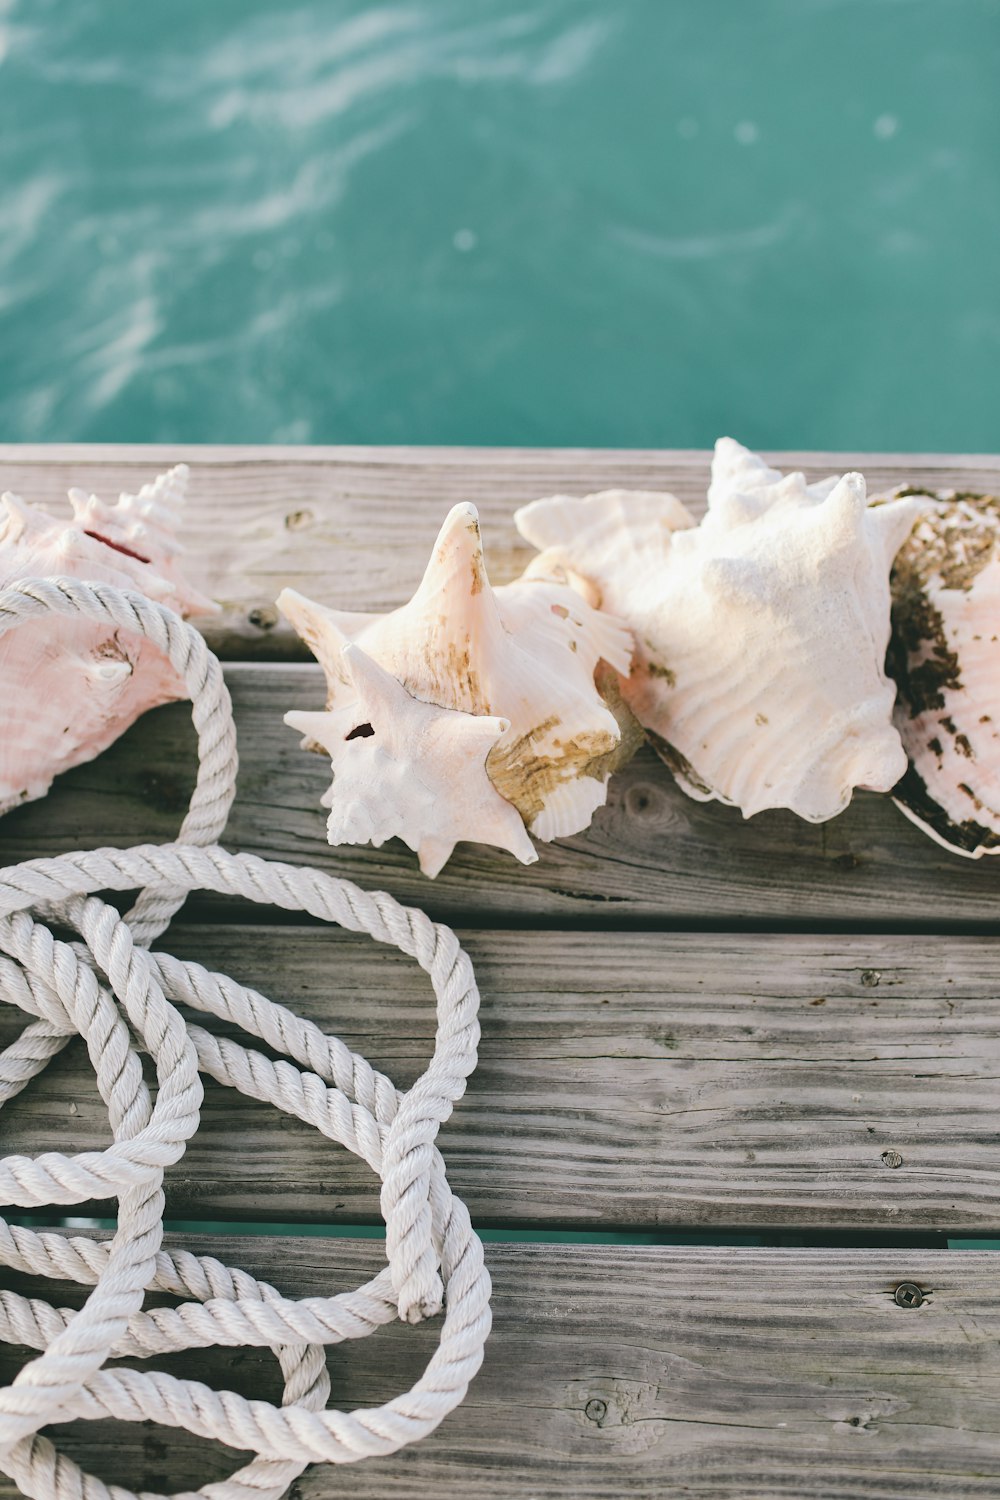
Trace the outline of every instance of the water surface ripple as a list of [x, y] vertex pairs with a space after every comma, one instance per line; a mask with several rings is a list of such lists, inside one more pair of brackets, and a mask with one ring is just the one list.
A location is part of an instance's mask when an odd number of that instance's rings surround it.
[[491, 443], [702, 446], [726, 430], [757, 446], [996, 450], [1000, 349], [1000, 0], [466, 0], [387, 4], [345, 0], [286, 5], [250, 0], [74, 0], [0, 0], [0, 440]]

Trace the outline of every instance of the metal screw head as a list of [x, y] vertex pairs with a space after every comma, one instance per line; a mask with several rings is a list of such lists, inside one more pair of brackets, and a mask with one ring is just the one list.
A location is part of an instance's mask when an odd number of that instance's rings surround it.
[[877, 987], [881, 978], [881, 972], [875, 969], [867, 969], [861, 972], [860, 981], [866, 987]]
[[894, 1300], [898, 1306], [905, 1308], [919, 1307], [925, 1300], [923, 1291], [917, 1284], [910, 1282], [902, 1282], [896, 1288], [894, 1294]]
[[597, 1399], [591, 1399], [585, 1404], [584, 1413], [587, 1419], [598, 1424], [602, 1423], [607, 1413], [607, 1405], [603, 1400]]
[[883, 1152], [881, 1156], [882, 1163], [887, 1167], [892, 1169], [896, 1169], [902, 1166], [903, 1162], [900, 1152], [890, 1149]]

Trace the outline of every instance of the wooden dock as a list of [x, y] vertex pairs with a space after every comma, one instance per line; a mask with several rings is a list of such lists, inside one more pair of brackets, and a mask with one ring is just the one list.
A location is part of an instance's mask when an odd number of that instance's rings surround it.
[[[913, 1500], [1000, 1495], [1000, 1251], [946, 1249], [948, 1238], [1000, 1235], [1000, 859], [962, 860], [931, 843], [886, 798], [860, 793], [844, 816], [818, 827], [778, 811], [744, 822], [736, 810], [689, 800], [649, 751], [616, 776], [591, 828], [523, 867], [499, 851], [464, 845], [433, 883], [404, 847], [329, 849], [319, 799], [329, 780], [328, 761], [302, 752], [282, 713], [322, 705], [323, 675], [273, 606], [284, 584], [343, 608], [388, 609], [413, 592], [444, 513], [459, 499], [479, 505], [492, 580], [513, 578], [529, 556], [512, 527], [515, 506], [543, 494], [625, 486], [669, 489], [701, 511], [709, 456], [690, 452], [0, 447], [0, 485], [59, 512], [70, 484], [111, 495], [184, 458], [192, 467], [189, 576], [224, 605], [204, 633], [225, 661], [240, 734], [241, 775], [225, 846], [324, 869], [418, 905], [456, 926], [474, 961], [483, 999], [480, 1065], [441, 1140], [451, 1180], [478, 1227], [508, 1232], [486, 1249], [495, 1284], [494, 1331], [467, 1401], [423, 1444], [343, 1472], [310, 1469], [292, 1489], [298, 1500], [327, 1500], [348, 1484], [353, 1500], [674, 1500]], [[167, 1181], [169, 1219], [231, 1228], [224, 1236], [190, 1227], [178, 1238], [275, 1281], [292, 1296], [353, 1286], [384, 1260], [378, 1240], [323, 1237], [320, 1227], [379, 1222], [371, 1171], [297, 1122], [207, 1081], [203, 1127]], [[434, 1030], [427, 983], [409, 960], [355, 937], [200, 897], [175, 922], [164, 944], [290, 1003], [407, 1086], [423, 1066]], [[194, 735], [185, 705], [151, 713], [108, 753], [0, 823], [0, 859], [173, 838], [194, 780]], [[162, 1493], [193, 1488], [233, 1471], [234, 1453], [161, 1427], [91, 1423], [61, 1433], [69, 1452], [104, 1479]], [[108, 1141], [108, 1124], [82, 1044], [74, 1043], [0, 1118], [3, 1152], [97, 1149]], [[377, 1405], [415, 1380], [435, 1343], [435, 1328], [396, 1325], [330, 1354], [334, 1403]], [[872, 492], [903, 482], [999, 492], [1000, 458], [781, 454], [774, 461], [818, 475], [860, 467]], [[274, 1356], [257, 1350], [171, 1356], [162, 1367], [273, 1400], [281, 1393]], [[545, 1242], [565, 1230], [687, 1240], [682, 1245]], [[74, 1293], [7, 1275], [0, 1284], [70, 1303]], [[0, 1006], [0, 1045], [24, 1023]], [[27, 1355], [0, 1350], [4, 1383]]]

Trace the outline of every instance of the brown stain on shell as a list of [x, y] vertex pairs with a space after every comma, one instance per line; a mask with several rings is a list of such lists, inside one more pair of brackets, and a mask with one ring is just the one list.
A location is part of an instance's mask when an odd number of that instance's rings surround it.
[[674, 746], [651, 730], [647, 730], [647, 736], [653, 748], [674, 775], [682, 784], [686, 783], [708, 797], [715, 797], [715, 792], [696, 772], [688, 759]]
[[552, 717], [508, 743], [500, 742], [490, 751], [486, 764], [487, 774], [499, 793], [517, 808], [528, 827], [543, 810], [548, 795], [562, 783], [583, 775], [600, 777], [599, 764], [616, 746], [610, 733], [597, 731], [580, 734], [568, 742], [553, 741], [556, 753], [541, 753], [536, 747], [536, 739], [541, 740], [559, 724], [559, 719]]
[[622, 698], [617, 673], [602, 660], [595, 671], [595, 685], [618, 725], [619, 739], [607, 731], [582, 732], [569, 741], [552, 740], [557, 753], [540, 753], [536, 742], [546, 739], [560, 724], [556, 715], [545, 719], [532, 730], [505, 743], [502, 739], [489, 753], [486, 764], [487, 773], [498, 792], [518, 809], [528, 828], [543, 810], [549, 793], [563, 783], [584, 775], [603, 782], [634, 755], [646, 736]]
[[663, 665], [651, 655], [645, 666], [649, 677], [663, 680], [670, 689], [676, 686], [676, 675], [672, 670]]
[[924, 578], [935, 573], [945, 589], [967, 591], [981, 571], [995, 555], [1000, 537], [1000, 497], [972, 492], [940, 493], [917, 487], [906, 487], [896, 492], [895, 498], [924, 497], [936, 500], [942, 508], [918, 520], [899, 554], [910, 554], [919, 565]]
[[[955, 823], [929, 793], [926, 784], [911, 764], [901, 780], [893, 790], [893, 797], [904, 805], [949, 845], [969, 853], [982, 849], [989, 851], [1000, 847], [1000, 834], [971, 818]], [[966, 784], [960, 788], [967, 794], [978, 812], [983, 805]]]
[[[886, 666], [912, 719], [944, 707], [944, 692], [963, 689], [959, 657], [948, 641], [942, 614], [929, 596], [932, 579], [946, 589], [966, 592], [995, 553], [1000, 542], [1000, 501], [997, 497], [966, 492], [945, 496], [912, 485], [896, 492], [895, 498], [922, 496], [937, 500], [942, 509], [919, 520], [894, 560], [891, 577], [892, 601], [892, 630]], [[967, 508], [957, 514], [943, 508], [961, 504]], [[955, 734], [954, 724], [942, 720], [945, 731]], [[970, 506], [981, 511], [981, 518], [970, 512]]]
[[[967, 593], [1000, 548], [1000, 498], [974, 492], [940, 493], [914, 485], [897, 490], [895, 497], [919, 496], [937, 500], [939, 508], [918, 522], [895, 559], [892, 571], [892, 630], [886, 665], [888, 675], [896, 682], [899, 700], [911, 719], [945, 708], [945, 694], [963, 690], [960, 658], [947, 638], [943, 615], [930, 596], [930, 588]], [[912, 762], [892, 795], [947, 844], [969, 853], [1000, 848], [1000, 835], [973, 816], [956, 823], [935, 800]], [[952, 738], [956, 753], [974, 762], [975, 757], [970, 740], [948, 713], [937, 720], [941, 730]], [[961, 782], [958, 789], [968, 798], [976, 814], [982, 814], [985, 806], [970, 784]], [[937, 733], [926, 744], [940, 762], [944, 749]]]
[[494, 712], [479, 672], [473, 665], [471, 641], [467, 638], [461, 642], [447, 637], [446, 621], [442, 617], [440, 633], [432, 633], [422, 644], [419, 658], [401, 679], [404, 687], [412, 696], [423, 702], [478, 715], [489, 715]]
[[886, 664], [887, 675], [896, 683], [899, 696], [911, 718], [945, 707], [944, 690], [957, 691], [963, 687], [958, 656], [948, 643], [942, 616], [927, 594], [925, 577], [906, 557], [898, 557], [892, 571], [892, 629]]

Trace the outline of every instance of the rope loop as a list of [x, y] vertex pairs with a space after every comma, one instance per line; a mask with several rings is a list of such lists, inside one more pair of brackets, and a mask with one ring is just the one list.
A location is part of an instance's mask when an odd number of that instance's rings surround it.
[[[154, 1420], [257, 1455], [232, 1477], [193, 1492], [204, 1500], [277, 1500], [309, 1462], [347, 1463], [391, 1452], [427, 1434], [461, 1401], [480, 1364], [490, 1324], [490, 1279], [466, 1208], [451, 1192], [435, 1140], [477, 1063], [479, 998], [471, 963], [451, 931], [381, 892], [369, 893], [324, 873], [223, 850], [218, 844], [236, 788], [237, 756], [231, 705], [219, 663], [198, 633], [166, 608], [135, 593], [62, 578], [26, 580], [0, 592], [0, 635], [48, 612], [84, 615], [148, 637], [166, 654], [190, 692], [199, 756], [197, 783], [176, 844], [72, 853], [0, 869], [0, 999], [33, 1018], [0, 1059], [0, 1106], [18, 1094], [75, 1035], [84, 1038], [109, 1120], [111, 1142], [103, 1150], [0, 1158], [0, 1205], [34, 1208], [116, 1198], [119, 1228], [108, 1242], [37, 1231], [0, 1221], [0, 1265], [93, 1288], [79, 1312], [0, 1291], [0, 1338], [41, 1351], [0, 1394], [0, 1467], [36, 1500], [140, 1500], [86, 1473], [39, 1434], [41, 1427], [74, 1419]], [[180, 1159], [200, 1120], [202, 1073], [304, 1120], [366, 1161], [380, 1180], [388, 1265], [362, 1288], [321, 1297], [288, 1299], [272, 1286], [209, 1257], [163, 1250], [163, 1171]], [[230, 978], [148, 948], [192, 890], [209, 891], [302, 912], [402, 949], [428, 973], [438, 1006], [435, 1048], [425, 1070], [406, 1093], [315, 1024]], [[367, 1335], [398, 1316], [412, 1323], [435, 1315], [447, 1303], [437, 1350], [414, 1388], [380, 1407], [347, 1413], [329, 1409], [325, 1345]], [[105, 1369], [109, 1357], [140, 1357], [214, 1345], [271, 1347], [286, 1379], [281, 1407], [147, 1370]], [[277, 1060], [184, 1019], [180, 1006], [225, 1019], [281, 1055]], [[177, 1308], [143, 1311], [145, 1292], [155, 1289], [183, 1299]], [[125, 918], [97, 892], [141, 892]], [[154, 1101], [143, 1076], [141, 1052], [151, 1058], [158, 1082]], [[79, 935], [72, 943], [54, 937], [47, 924], [53, 918]]]

